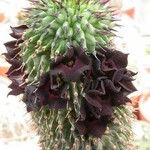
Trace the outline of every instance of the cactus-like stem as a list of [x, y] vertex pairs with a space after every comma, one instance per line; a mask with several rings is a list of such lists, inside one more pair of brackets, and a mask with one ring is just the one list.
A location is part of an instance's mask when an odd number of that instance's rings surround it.
[[128, 146], [128, 150], [132, 150], [134, 149], [133, 140], [133, 135], [131, 127], [131, 123], [134, 121], [134, 117], [133, 117], [131, 108], [129, 107], [120, 107], [114, 108], [113, 117], [115, 118], [113, 123], [110, 123], [108, 126], [104, 136], [102, 138], [96, 138], [92, 137], [86, 138], [77, 134], [79, 133], [73, 129], [71, 124], [76, 120], [70, 120], [70, 116], [68, 114], [66, 117], [67, 111], [68, 110], [55, 111], [57, 110], [50, 110], [46, 107], [44, 107], [38, 112], [36, 112], [32, 113], [33, 118], [34, 120], [37, 124], [39, 132], [41, 146], [43, 150], [59, 149], [62, 150], [66, 149], [77, 150], [88, 150], [86, 149], [95, 150], [125, 150]]
[[5, 54], [7, 60], [11, 65], [7, 74], [12, 82], [9, 87], [13, 90], [8, 94], [17, 95], [24, 93], [23, 100], [26, 104], [28, 112], [32, 112], [32, 119], [36, 122], [40, 139], [41, 146], [43, 150], [120, 150], [133, 149], [132, 144], [131, 122], [132, 118], [132, 114], [129, 108], [124, 105], [130, 101], [126, 96], [137, 89], [132, 84], [134, 73], [126, 68], [128, 63], [127, 59], [128, 55], [113, 49], [113, 44], [112, 40], [115, 35], [113, 27], [116, 25], [115, 20], [112, 14], [112, 10], [107, 5], [108, 1], [90, 0], [30, 0], [32, 3], [32, 8], [27, 10], [27, 19], [24, 25], [18, 27], [12, 28], [11, 36], [17, 40], [5, 43], [8, 53]]

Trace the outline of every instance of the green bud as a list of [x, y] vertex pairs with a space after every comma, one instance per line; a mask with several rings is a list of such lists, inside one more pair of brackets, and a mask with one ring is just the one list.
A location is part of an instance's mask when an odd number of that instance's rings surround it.
[[48, 31], [45, 31], [40, 37], [38, 41], [37, 40], [37, 45], [39, 45], [39, 47], [42, 43], [44, 39], [45, 41], [47, 34], [48, 36]]
[[106, 41], [100, 36], [99, 36], [95, 37], [95, 38], [98, 44], [100, 44], [102, 46], [106, 45]]
[[70, 27], [67, 34], [69, 40], [71, 40], [71, 39], [73, 36], [74, 32], [72, 28]]
[[62, 40], [59, 45], [57, 49], [55, 51], [55, 55], [62, 54], [64, 54], [67, 49], [66, 48], [66, 41], [64, 40]]
[[68, 34], [69, 27], [69, 23], [66, 21], [65, 21], [62, 27], [66, 36], [67, 32]]
[[56, 30], [61, 26], [55, 21], [57, 20], [54, 20], [50, 23], [49, 27], [52, 29]]
[[66, 15], [67, 17], [66, 11], [62, 11], [64, 12], [59, 13], [58, 17], [56, 18], [56, 22], [60, 24], [62, 24], [66, 19]]
[[62, 27], [58, 27], [60, 28], [56, 31], [56, 34], [54, 40], [55, 41], [57, 41], [61, 36], [63, 32], [63, 31]]
[[43, 25], [47, 25], [51, 23], [54, 19], [55, 18], [51, 16], [47, 16], [44, 18], [42, 18], [42, 23]]
[[40, 38], [40, 34], [36, 35], [34, 35], [34, 36], [29, 38], [29, 42], [34, 43], [36, 43], [39, 38]]
[[87, 26], [89, 23], [86, 18], [82, 18], [81, 22], [81, 26], [83, 29], [87, 29]]
[[75, 34], [78, 35], [82, 30], [81, 25], [77, 22], [76, 24], [75, 22], [74, 28]]
[[90, 45], [95, 45], [96, 41], [95, 37], [92, 35], [88, 33], [85, 33], [85, 37], [87, 41], [87, 44]]
[[28, 39], [33, 36], [34, 33], [32, 29], [29, 29], [24, 33], [23, 38], [24, 39]]
[[76, 23], [78, 20], [77, 16], [75, 14], [72, 18], [72, 24]]

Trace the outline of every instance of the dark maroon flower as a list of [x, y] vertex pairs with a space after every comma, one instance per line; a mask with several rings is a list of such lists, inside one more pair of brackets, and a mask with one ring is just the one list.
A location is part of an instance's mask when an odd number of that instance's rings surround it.
[[134, 85], [133, 85], [131, 81], [121, 80], [119, 83], [121, 87], [129, 93], [131, 93], [137, 90]]
[[[90, 134], [94, 136], [94, 137], [98, 137], [101, 138], [105, 131], [107, 127], [107, 124], [111, 121], [107, 120], [107, 118], [104, 117], [98, 120], [94, 120], [90, 121], [86, 124], [88, 129], [88, 134]], [[105, 122], [103, 119], [105, 118]]]
[[18, 39], [22, 38], [23, 32], [27, 29], [29, 28], [25, 25], [21, 25], [17, 27], [11, 27], [12, 33], [10, 35], [16, 39]]
[[98, 118], [102, 116], [111, 116], [112, 114], [112, 107], [110, 101], [110, 99], [106, 99], [106, 97], [104, 100], [104, 97], [97, 94], [97, 93], [91, 91], [85, 94], [85, 98], [87, 102], [88, 109], [92, 114], [92, 111], [94, 115], [97, 114], [95, 117], [97, 118], [97, 116], [99, 116]]
[[51, 70], [41, 76], [38, 83], [26, 86], [25, 80], [28, 76], [25, 72], [25, 66], [23, 66], [22, 58], [19, 54], [21, 50], [19, 46], [20, 43], [24, 42], [22, 37], [24, 32], [28, 27], [24, 25], [10, 29], [14, 32], [10, 35], [17, 40], [5, 43], [6, 48], [8, 52], [5, 55], [7, 60], [11, 65], [7, 74], [9, 78], [12, 82], [9, 87], [13, 90], [8, 94], [17, 95], [24, 93], [24, 101], [27, 106], [27, 111], [34, 111], [38, 110], [43, 106], [47, 106], [51, 109], [62, 109], [66, 107], [68, 100], [68, 92], [71, 88], [69, 82], [76, 82], [82, 86], [83, 90], [81, 88], [82, 94], [78, 96], [82, 97], [80, 109], [80, 113], [75, 124], [79, 134], [84, 135], [91, 135], [97, 137], [101, 137], [104, 133], [107, 127], [108, 123], [112, 120], [113, 106], [117, 106], [124, 105], [131, 100], [129, 100], [126, 95], [136, 90], [132, 83], [133, 79], [134, 73], [126, 69], [127, 65], [127, 59], [128, 55], [118, 51], [111, 49], [105, 47], [97, 50], [97, 55], [87, 55], [83, 49], [77, 49], [73, 47], [68, 50], [65, 55], [59, 56], [51, 63]]
[[118, 85], [123, 89], [129, 93], [136, 91], [136, 89], [132, 83], [131, 81], [135, 80], [133, 78], [133, 77], [132, 73], [126, 69], [125, 68], [121, 68], [123, 69], [120, 69], [115, 72], [114, 73], [112, 78], [112, 82], [117, 85]]
[[79, 119], [75, 124], [75, 126], [78, 131], [80, 135], [86, 135], [88, 131], [87, 125], [86, 125], [85, 121], [81, 121]]
[[23, 42], [23, 40], [19, 39], [21, 40], [16, 40], [8, 42], [4, 44], [7, 50], [7, 53], [4, 53], [5, 57], [6, 55], [6, 60], [16, 58], [20, 57], [19, 56], [19, 52], [22, 50], [19, 48], [19, 44]]
[[67, 99], [65, 97], [65, 92], [67, 92], [62, 90], [65, 89], [65, 84], [62, 84], [61, 86], [54, 89], [51, 89], [51, 82], [49, 73], [46, 73], [41, 77], [40, 82], [38, 86], [30, 85], [32, 86], [27, 86], [25, 93], [26, 97], [25, 95], [26, 99], [24, 101], [26, 102], [27, 106], [27, 110], [30, 111], [37, 109], [37, 110], [41, 108], [42, 106], [46, 105], [51, 109], [60, 109], [65, 108], [67, 103]]
[[70, 49], [69, 49], [66, 55], [58, 58], [52, 65], [51, 75], [62, 74], [63, 78], [67, 81], [71, 81], [74, 82], [78, 80], [79, 80], [79, 79], [83, 73], [83, 72], [91, 69], [90, 59], [89, 58], [82, 49], [76, 50], [78, 49], [72, 48]]
[[101, 101], [102, 101], [101, 97], [100, 97], [96, 94], [88, 91], [85, 95], [85, 98], [90, 105], [97, 107], [98, 107], [101, 111], [102, 107]]
[[128, 62], [127, 57], [128, 59], [128, 54], [125, 54], [119, 51], [115, 50], [112, 52], [112, 53], [111, 57], [109, 59], [113, 60], [113, 61], [115, 64], [117, 68], [117, 69], [122, 68], [128, 67], [127, 66]]
[[121, 88], [122, 87], [116, 86], [115, 86], [113, 82], [109, 79], [107, 79], [104, 81], [105, 87], [105, 89], [110, 92], [116, 93], [120, 92]]
[[128, 54], [125, 54], [119, 51], [113, 50], [115, 51], [110, 51], [108, 52], [107, 50], [106, 57], [103, 59], [102, 64], [102, 71], [106, 71], [104, 72], [115, 70], [122, 68], [128, 67], [127, 66], [127, 60]]
[[23, 78], [23, 76], [18, 76], [20, 77], [16, 76], [17, 77], [13, 76], [13, 78], [11, 78], [12, 83], [8, 86], [8, 87], [12, 89], [9, 93], [8, 95], [18, 95], [23, 93], [24, 91], [25, 86], [26, 85], [22, 84]]
[[107, 78], [107, 76], [100, 76], [102, 77], [98, 77], [98, 78], [93, 80], [91, 79], [86, 78], [83, 84], [84, 86], [84, 91], [87, 92], [87, 90], [90, 94], [92, 92], [93, 93], [101, 95], [105, 95], [106, 93], [104, 85], [104, 82]]
[[106, 116], [104, 116], [99, 119], [91, 118], [87, 119], [84, 121], [80, 121], [78, 120], [75, 124], [76, 127], [80, 135], [92, 135], [92, 136], [101, 138], [105, 131], [107, 127], [107, 125], [111, 120], [112, 119]]
[[125, 68], [120, 68], [122, 69], [118, 69], [118, 70], [114, 72], [112, 79], [113, 82], [116, 83], [120, 82], [122, 80], [131, 81], [135, 80], [133, 78], [133, 76], [130, 71], [129, 71]]
[[113, 94], [111, 101], [112, 105], [113, 106], [117, 106], [124, 105], [128, 102], [132, 102], [131, 101], [127, 96], [125, 92], [121, 91], [118, 93]]
[[87, 93], [86, 93], [84, 98], [82, 100], [80, 111], [80, 115], [78, 120], [75, 125], [76, 125], [76, 127], [79, 132], [79, 134], [83, 135], [90, 134], [93, 136], [97, 137], [101, 137], [104, 133], [106, 129], [107, 125], [110, 121], [112, 117], [112, 108], [111, 104], [110, 99], [104, 99], [97, 94], [97, 93], [91, 91]]
[[6, 57], [6, 61], [11, 64], [11, 65], [7, 73], [8, 77], [12, 82], [9, 88], [11, 88], [11, 90], [8, 95], [18, 95], [24, 92], [25, 84], [25, 80], [27, 76], [24, 72], [24, 68], [25, 69], [22, 63], [21, 57], [20, 57], [19, 53], [21, 50], [19, 46], [20, 43], [23, 43], [22, 37], [23, 33], [27, 28], [27, 26], [23, 25], [22, 26], [11, 28], [13, 32], [12, 34], [11, 32], [11, 36], [17, 39], [18, 40], [15, 40], [8, 42], [4, 44], [7, 50], [7, 53], [4, 53], [5, 57]]
[[26, 104], [27, 108], [28, 113], [29, 112], [34, 110], [38, 110], [38, 109], [40, 106], [40, 102], [35, 96], [35, 91], [38, 89], [36, 88], [38, 87], [34, 86], [30, 85], [32, 86], [27, 86], [24, 91], [24, 95], [23, 100]]

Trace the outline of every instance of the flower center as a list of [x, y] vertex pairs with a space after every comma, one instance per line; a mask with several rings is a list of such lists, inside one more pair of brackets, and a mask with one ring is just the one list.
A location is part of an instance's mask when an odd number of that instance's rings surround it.
[[73, 66], [75, 62], [72, 60], [68, 62], [67, 65], [69, 67], [73, 67]]

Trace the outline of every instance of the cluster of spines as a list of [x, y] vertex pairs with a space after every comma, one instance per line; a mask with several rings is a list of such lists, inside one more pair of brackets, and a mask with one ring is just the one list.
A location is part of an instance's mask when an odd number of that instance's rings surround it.
[[107, 45], [108, 46], [114, 34], [112, 27], [115, 25], [114, 20], [111, 14], [108, 10], [105, 5], [95, 1], [66, 1], [62, 2], [54, 1], [48, 1], [44, 0], [39, 2], [36, 1], [32, 1], [33, 4], [37, 4], [27, 13], [31, 15], [29, 15], [27, 21], [27, 25], [29, 28], [24, 35], [24, 39], [25, 41], [22, 45], [22, 56], [24, 64], [26, 65], [27, 71], [29, 74], [28, 78], [25, 82], [29, 83], [37, 81], [42, 73], [50, 70], [49, 65], [49, 60], [55, 58], [56, 56], [65, 54], [71, 46], [78, 48], [79, 47], [84, 49], [87, 53], [91, 53], [96, 54], [96, 49]]
[[[114, 108], [114, 113], [113, 117], [115, 118], [114, 122], [113, 122], [108, 126], [106, 131], [102, 138], [98, 138], [90, 137], [86, 138], [83, 136], [78, 136], [75, 132], [71, 125], [73, 123], [69, 119], [65, 117], [67, 115], [67, 111], [61, 110], [49, 110], [48, 108], [44, 107], [38, 112], [33, 112], [33, 116], [34, 120], [37, 124], [39, 129], [40, 141], [43, 150], [49, 150], [53, 149], [57, 150], [58, 149], [62, 150], [66, 149], [70, 150], [106, 150], [104, 149], [111, 150], [124, 150], [127, 148], [130, 150], [134, 149], [133, 142], [133, 135], [131, 127], [131, 123], [133, 120], [132, 112], [130, 107], [126, 107], [122, 106], [120, 107]], [[62, 115], [63, 113], [65, 120], [62, 120]]]

